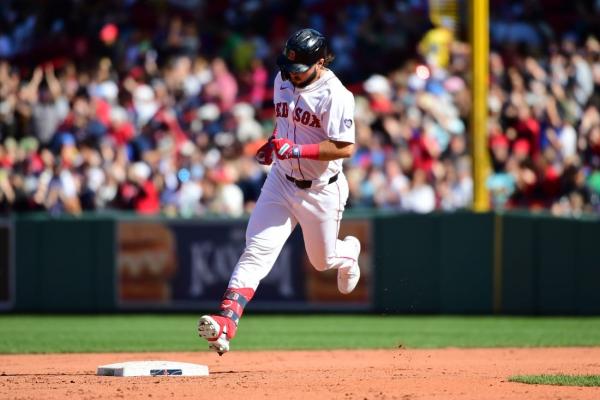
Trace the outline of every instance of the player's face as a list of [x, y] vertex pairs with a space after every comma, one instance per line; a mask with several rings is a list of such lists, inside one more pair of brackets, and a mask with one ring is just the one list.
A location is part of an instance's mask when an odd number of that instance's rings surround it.
[[294, 86], [302, 88], [313, 82], [317, 76], [318, 71], [322, 64], [319, 62], [310, 67], [307, 71], [300, 73], [289, 73], [290, 80]]

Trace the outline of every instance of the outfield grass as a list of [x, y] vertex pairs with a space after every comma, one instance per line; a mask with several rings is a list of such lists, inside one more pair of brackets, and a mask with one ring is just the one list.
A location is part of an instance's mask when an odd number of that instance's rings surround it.
[[[242, 320], [238, 334], [231, 346], [237, 350], [280, 349], [386, 348], [395, 348], [400, 346], [411, 348], [472, 347], [545, 347], [568, 346], [600, 346], [600, 318], [553, 317], [549, 318], [500, 317], [404, 316], [336, 315], [286, 316], [246, 315]], [[0, 319], [0, 353], [104, 352], [151, 351], [202, 351], [206, 346], [196, 335], [197, 315], [134, 315], [62, 316], [2, 315]]]
[[566, 375], [562, 374], [554, 375], [549, 375], [544, 374], [540, 375], [519, 375], [510, 377], [508, 381], [514, 382], [531, 384], [557, 385], [562, 386], [575, 386], [596, 387], [600, 386], [600, 375]]

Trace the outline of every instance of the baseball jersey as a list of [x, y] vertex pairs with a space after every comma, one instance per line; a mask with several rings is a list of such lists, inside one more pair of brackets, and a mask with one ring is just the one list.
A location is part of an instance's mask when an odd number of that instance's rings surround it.
[[[354, 109], [355, 105], [353, 93], [347, 90], [331, 70], [325, 70], [319, 79], [304, 88], [296, 88], [289, 80], [283, 81], [279, 72], [274, 81], [274, 101], [277, 131], [277, 137], [289, 139], [298, 144], [316, 144], [328, 139], [336, 141], [355, 143]], [[286, 160], [277, 160], [274, 166], [286, 174], [300, 180], [312, 180], [325, 181], [342, 170], [342, 159], [330, 161], [324, 161], [308, 159], [290, 159]]]

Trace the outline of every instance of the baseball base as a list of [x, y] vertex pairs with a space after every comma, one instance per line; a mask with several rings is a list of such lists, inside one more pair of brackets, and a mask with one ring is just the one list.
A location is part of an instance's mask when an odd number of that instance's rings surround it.
[[208, 366], [199, 364], [167, 361], [131, 361], [98, 366], [96, 376], [117, 376], [122, 377], [145, 376], [209, 376]]

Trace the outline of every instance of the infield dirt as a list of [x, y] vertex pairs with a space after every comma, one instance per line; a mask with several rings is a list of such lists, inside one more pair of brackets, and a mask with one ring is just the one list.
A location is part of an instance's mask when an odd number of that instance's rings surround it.
[[[221, 357], [209, 352], [183, 353], [54, 354], [48, 355], [0, 355], [0, 399], [167, 399], [253, 400], [258, 399], [457, 399], [600, 399], [600, 387], [570, 387], [531, 385], [508, 382], [508, 377], [517, 374], [600, 374], [600, 347], [591, 348], [463, 349], [415, 350], [411, 349], [373, 350], [292, 351], [251, 352], [233, 351]], [[143, 377], [133, 378], [111, 377], [96, 377], [95, 372], [98, 365], [135, 360], [165, 360], [208, 364], [210, 371], [210, 377]]]

